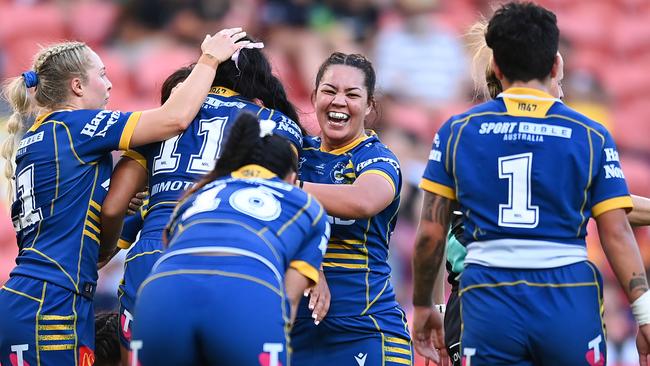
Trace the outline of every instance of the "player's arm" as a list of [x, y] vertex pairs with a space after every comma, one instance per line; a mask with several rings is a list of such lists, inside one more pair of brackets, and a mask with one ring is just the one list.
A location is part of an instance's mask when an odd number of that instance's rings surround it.
[[442, 281], [441, 270], [443, 266], [446, 242], [446, 238], [452, 214], [457, 202], [432, 192], [425, 191], [424, 194], [422, 210], [416, 236], [413, 258], [413, 275], [414, 281], [413, 294], [414, 316], [414, 345], [419, 354], [430, 360], [446, 365], [448, 361], [442, 329], [442, 319], [439, 313], [433, 310], [433, 291], [437, 281]]
[[349, 219], [356, 219], [372, 217], [388, 207], [395, 197], [395, 188], [387, 179], [381, 175], [375, 174], [362, 174], [355, 180], [353, 184], [347, 185], [323, 184], [304, 182], [303, 189], [315, 196], [324, 207], [329, 215]]
[[135, 128], [129, 144], [130, 148], [164, 140], [182, 133], [189, 125], [198, 112], [208, 93], [214, 79], [218, 65], [231, 57], [233, 53], [246, 45], [248, 41], [237, 42], [247, 34], [239, 28], [223, 29], [213, 36], [207, 35], [201, 46], [202, 55], [188, 77], [162, 106], [154, 109], [143, 111]]
[[101, 216], [100, 253], [99, 261], [100, 263], [110, 259], [111, 254], [115, 253], [117, 244], [122, 230], [123, 220], [128, 209], [131, 198], [144, 189], [147, 182], [147, 170], [137, 161], [128, 157], [123, 157], [116, 166], [112, 175], [108, 193], [102, 205]]
[[296, 269], [292, 268], [288, 268], [285, 275], [285, 289], [291, 306], [290, 317], [290, 322], [293, 323], [296, 315], [298, 306], [305, 290], [312, 285], [311, 280], [306, 277]]
[[626, 217], [626, 212], [622, 209], [613, 209], [596, 216], [598, 230], [602, 247], [619, 282], [626, 294], [632, 306], [632, 310], [639, 325], [639, 332], [637, 338], [637, 346], [641, 365], [648, 365], [648, 356], [650, 352], [650, 298], [647, 279], [643, 263], [633, 233]]
[[632, 226], [645, 226], [650, 225], [650, 198], [640, 196], [632, 195], [633, 208], [627, 215], [628, 220]]

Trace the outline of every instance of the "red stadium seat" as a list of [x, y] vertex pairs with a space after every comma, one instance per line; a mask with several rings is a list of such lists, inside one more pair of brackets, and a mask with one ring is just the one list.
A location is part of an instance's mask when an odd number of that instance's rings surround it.
[[136, 61], [134, 72], [134, 79], [136, 91], [142, 98], [155, 104], [159, 104], [160, 93], [160, 89], [164, 80], [174, 71], [180, 67], [189, 65], [197, 60], [198, 54], [194, 48], [189, 49], [178, 45], [168, 45], [153, 49], [148, 52], [144, 53], [142, 57]]
[[104, 42], [111, 33], [119, 12], [117, 4], [112, 2], [94, 0], [92, 1], [77, 2], [71, 8], [69, 25], [72, 38], [81, 40], [92, 46], [96, 46]]
[[0, 4], [0, 14], [2, 14], [2, 20], [0, 23], [0, 42], [5, 42], [12, 39], [36, 38], [41, 40], [41, 42], [48, 42], [61, 40], [65, 38], [65, 23], [62, 11], [55, 3], [48, 3], [33, 5], [24, 5], [17, 2], [12, 2], [5, 4]]

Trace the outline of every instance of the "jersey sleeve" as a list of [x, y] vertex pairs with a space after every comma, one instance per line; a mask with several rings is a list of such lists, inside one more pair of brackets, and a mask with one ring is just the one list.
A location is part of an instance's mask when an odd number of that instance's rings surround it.
[[357, 178], [365, 174], [375, 174], [383, 177], [389, 182], [393, 190], [394, 196], [399, 195], [401, 184], [401, 170], [399, 162], [396, 157], [388, 148], [381, 144], [373, 144], [355, 157], [355, 172]]
[[144, 217], [146, 210], [145, 205], [143, 205], [138, 212], [125, 218], [122, 230], [117, 246], [122, 249], [126, 249], [130, 248], [132, 244], [136, 241], [137, 236], [139, 232], [143, 227]]
[[322, 206], [316, 200], [312, 198], [313, 202], [309, 209], [311, 221], [308, 234], [291, 260], [290, 267], [297, 270], [306, 277], [315, 283], [319, 281], [319, 276], [318, 272], [327, 248], [330, 236], [330, 227], [327, 221], [327, 216]]
[[449, 157], [450, 140], [451, 130], [449, 121], [443, 125], [435, 136], [429, 156], [428, 162], [419, 187], [424, 190], [454, 200], [456, 199], [455, 184], [451, 172]]
[[149, 172], [148, 165], [148, 161], [147, 157], [150, 156], [150, 152], [154, 145], [159, 146], [159, 143], [155, 143], [147, 145], [136, 147], [123, 152], [122, 156], [127, 157], [134, 160], [145, 169], [145, 171]]
[[273, 134], [281, 136], [287, 139], [292, 145], [295, 149], [296, 154], [301, 150], [303, 137], [300, 127], [297, 123], [281, 113], [273, 110], [270, 110], [268, 118], [276, 122], [276, 126], [274, 130], [273, 129]]
[[596, 165], [597, 172], [594, 178], [590, 192], [590, 196], [592, 205], [591, 210], [593, 218], [605, 212], [615, 209], [622, 208], [629, 212], [633, 206], [624, 175], [622, 171], [616, 146], [610, 134], [605, 130], [604, 139], [604, 143], [600, 154], [596, 154], [596, 158], [600, 155], [599, 161]]
[[79, 158], [85, 162], [94, 161], [106, 153], [115, 150], [127, 150], [130, 144], [131, 138], [142, 112], [125, 112], [106, 110], [82, 110], [75, 113], [76, 122], [72, 124], [71, 129], [72, 138], [76, 152]]

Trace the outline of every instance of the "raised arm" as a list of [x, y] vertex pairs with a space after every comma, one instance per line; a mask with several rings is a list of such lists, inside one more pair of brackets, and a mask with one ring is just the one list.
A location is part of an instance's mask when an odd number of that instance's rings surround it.
[[248, 41], [237, 42], [247, 34], [240, 28], [223, 29], [213, 36], [207, 35], [201, 46], [202, 54], [193, 70], [187, 78], [162, 106], [154, 109], [143, 111], [135, 128], [130, 143], [130, 148], [168, 139], [183, 132], [189, 125], [198, 112], [206, 97], [213, 82], [218, 65], [231, 57], [233, 53], [247, 45]]
[[103, 203], [101, 211], [101, 219], [100, 252], [99, 262], [102, 263], [114, 253], [122, 230], [123, 219], [126, 214], [131, 198], [144, 189], [147, 182], [147, 170], [137, 161], [127, 157], [123, 157], [116, 166], [112, 175], [108, 193]]
[[650, 225], [650, 198], [640, 196], [632, 195], [632, 199], [634, 207], [627, 215], [628, 220], [632, 226], [645, 226]]
[[361, 174], [352, 185], [321, 184], [304, 182], [303, 189], [315, 196], [325, 209], [329, 215], [342, 218], [353, 219], [368, 218], [377, 214], [390, 205], [394, 198], [395, 194], [394, 187], [387, 179], [380, 175], [376, 174]]

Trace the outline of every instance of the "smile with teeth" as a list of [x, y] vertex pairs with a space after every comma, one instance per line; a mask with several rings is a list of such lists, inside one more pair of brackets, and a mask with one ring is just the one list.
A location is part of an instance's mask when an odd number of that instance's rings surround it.
[[347, 121], [348, 120], [350, 116], [348, 114], [341, 112], [328, 112], [328, 116], [331, 122], [339, 123], [343, 123]]

